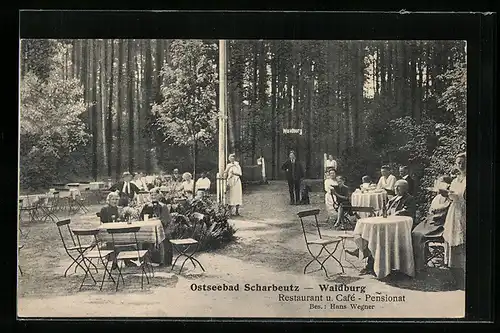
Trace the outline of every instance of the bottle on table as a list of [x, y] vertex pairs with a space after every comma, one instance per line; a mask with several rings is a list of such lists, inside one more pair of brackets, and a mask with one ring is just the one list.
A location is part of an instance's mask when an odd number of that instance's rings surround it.
[[113, 223], [116, 222], [117, 222], [116, 215], [112, 215], [111, 218]]
[[387, 216], [387, 208], [385, 200], [382, 208], [382, 216], [383, 218], [387, 218], [388, 214]]

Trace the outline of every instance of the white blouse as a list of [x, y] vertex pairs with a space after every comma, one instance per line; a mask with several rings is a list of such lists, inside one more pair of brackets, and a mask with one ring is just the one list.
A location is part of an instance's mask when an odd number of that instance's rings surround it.
[[332, 187], [337, 186], [339, 186], [338, 185], [337, 181], [329, 178], [327, 178], [324, 182], [324, 189], [326, 193], [330, 193]]
[[385, 189], [389, 190], [394, 191], [395, 188], [396, 178], [394, 175], [390, 174], [386, 179], [384, 176], [381, 176], [379, 180], [377, 185], [377, 189]]

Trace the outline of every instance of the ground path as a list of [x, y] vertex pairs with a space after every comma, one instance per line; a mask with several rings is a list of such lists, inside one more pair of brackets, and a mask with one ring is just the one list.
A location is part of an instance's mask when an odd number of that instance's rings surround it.
[[[124, 289], [116, 293], [109, 287], [101, 292], [94, 290], [78, 292], [77, 287], [80, 276], [62, 277], [63, 270], [70, 262], [62, 259], [64, 252], [52, 250], [52, 244], [58, 246], [56, 231], [50, 224], [39, 224], [29, 228], [29, 241], [21, 252], [20, 259], [25, 274], [20, 277], [18, 307], [20, 316], [82, 317], [86, 316], [193, 317], [394, 317], [402, 316], [419, 317], [460, 317], [464, 310], [465, 292], [448, 290], [445, 283], [450, 279], [446, 270], [433, 270], [425, 277], [392, 282], [382, 282], [370, 277], [359, 277], [356, 269], [346, 265], [346, 275], [336, 275], [328, 282], [321, 271], [306, 275], [302, 274], [303, 267], [309, 260], [296, 212], [303, 209], [323, 208], [322, 193], [312, 193], [310, 206], [288, 206], [288, 190], [284, 181], [270, 184], [252, 188], [244, 196], [244, 206], [241, 211], [243, 216], [231, 221], [237, 229], [237, 240], [223, 249], [199, 255], [199, 260], [205, 265], [206, 272], [202, 274], [188, 266], [188, 270], [181, 275], [171, 273], [169, 268], [158, 270], [150, 285], [141, 291], [138, 277], [132, 277]], [[315, 302], [324, 307], [316, 310], [310, 310], [310, 302], [293, 302], [279, 301], [279, 292], [247, 292], [243, 290], [245, 284], [256, 285], [299, 285], [299, 293], [282, 293], [286, 295], [337, 296], [338, 292], [324, 293], [319, 290], [318, 285], [327, 282], [366, 287], [366, 293], [405, 296], [406, 303], [377, 303], [374, 309], [361, 311], [357, 309], [330, 310], [330, 303], [341, 304], [343, 302]], [[190, 290], [193, 285], [212, 284], [240, 285], [240, 292], [208, 292]], [[337, 264], [332, 260], [328, 266], [333, 274], [340, 271]], [[324, 225], [327, 236], [337, 233]], [[357, 262], [356, 266], [361, 267], [363, 263]]]

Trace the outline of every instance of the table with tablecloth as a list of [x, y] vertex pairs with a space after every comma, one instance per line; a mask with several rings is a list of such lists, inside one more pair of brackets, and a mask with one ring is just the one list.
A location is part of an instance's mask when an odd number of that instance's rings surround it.
[[411, 217], [401, 216], [389, 216], [386, 218], [380, 216], [358, 219], [353, 235], [361, 238], [363, 246], [369, 249], [374, 259], [374, 271], [378, 278], [383, 278], [390, 274], [392, 270], [397, 270], [410, 276], [415, 276], [415, 270], [413, 253], [411, 232], [413, 221]]
[[[365, 192], [359, 191], [355, 191], [351, 197], [351, 202], [352, 206], [371, 207], [377, 212], [382, 210], [384, 203], [387, 199], [387, 195], [386, 191], [369, 191]], [[367, 217], [367, 213], [359, 213], [363, 217]]]
[[[141, 227], [137, 233], [137, 241], [140, 243], [146, 243], [158, 246], [165, 240], [166, 235], [162, 224], [159, 219], [150, 219], [147, 221], [135, 221], [130, 224], [126, 222], [101, 223], [97, 216], [82, 216], [79, 220], [75, 221], [75, 225], [78, 225], [78, 228], [98, 228], [101, 230], [99, 234], [99, 240], [105, 242], [111, 242], [112, 240], [111, 235], [105, 229], [116, 229], [130, 227]], [[135, 243], [134, 234], [114, 234], [115, 242], [118, 244], [126, 244]]]

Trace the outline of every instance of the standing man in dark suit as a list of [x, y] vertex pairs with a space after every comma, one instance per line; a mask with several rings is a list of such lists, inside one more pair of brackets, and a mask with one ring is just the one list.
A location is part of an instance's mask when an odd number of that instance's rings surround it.
[[414, 181], [409, 174], [409, 170], [408, 166], [402, 166], [399, 168], [399, 172], [401, 179], [406, 180], [408, 184], [408, 193], [413, 196], [415, 188], [414, 187]]
[[292, 205], [299, 204], [300, 200], [300, 186], [301, 180], [304, 175], [304, 171], [301, 164], [297, 160], [294, 152], [292, 150], [289, 155], [289, 159], [283, 164], [282, 169], [286, 172], [286, 176], [288, 183], [290, 198], [290, 204]]
[[139, 188], [132, 182], [133, 177], [130, 172], [124, 172], [122, 175], [122, 181], [115, 184], [109, 189], [112, 191], [118, 191], [120, 196], [120, 200], [118, 204], [120, 206], [128, 206], [130, 201], [134, 200], [134, 196], [140, 192]]

